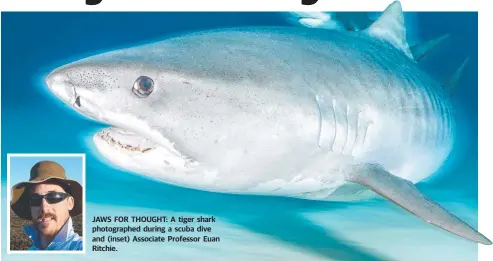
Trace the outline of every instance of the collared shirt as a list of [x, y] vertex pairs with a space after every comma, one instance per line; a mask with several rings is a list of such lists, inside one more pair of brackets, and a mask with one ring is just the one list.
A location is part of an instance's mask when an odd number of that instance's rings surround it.
[[[82, 250], [82, 246], [83, 242], [82, 238], [75, 232], [73, 228], [72, 220], [70, 217], [68, 220], [51, 242], [45, 250]], [[28, 250], [44, 250], [40, 248], [39, 233], [37, 229], [34, 225], [31, 225], [23, 227], [25, 232], [31, 240], [33, 244]]]

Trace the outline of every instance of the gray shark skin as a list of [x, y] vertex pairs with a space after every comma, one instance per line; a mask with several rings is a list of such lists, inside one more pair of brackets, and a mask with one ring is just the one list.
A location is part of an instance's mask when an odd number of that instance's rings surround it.
[[453, 148], [455, 133], [455, 124], [448, 91], [438, 82], [419, 69], [406, 41], [400, 3], [395, 1], [370, 28], [357, 32], [288, 27], [232, 28], [191, 33], [144, 45], [102, 53], [57, 68], [47, 76], [46, 81], [52, 93], [77, 112], [97, 121], [113, 125], [96, 134], [93, 139], [100, 153], [115, 165], [175, 185], [214, 192], [286, 196], [317, 200], [348, 200], [361, 198], [361, 191], [369, 191], [393, 202], [425, 221], [464, 238], [483, 244], [492, 244], [487, 238], [418, 191], [414, 184], [428, 177], [438, 170]]

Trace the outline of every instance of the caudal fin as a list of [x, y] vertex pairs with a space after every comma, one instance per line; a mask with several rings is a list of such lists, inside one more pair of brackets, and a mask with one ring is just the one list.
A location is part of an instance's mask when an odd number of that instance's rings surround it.
[[457, 217], [450, 213], [438, 204], [429, 199], [420, 192], [411, 182], [393, 175], [378, 165], [370, 164], [364, 164], [353, 167], [347, 174], [347, 180], [365, 186], [418, 217], [440, 228], [469, 240], [486, 245], [492, 245], [491, 241], [473, 228]]

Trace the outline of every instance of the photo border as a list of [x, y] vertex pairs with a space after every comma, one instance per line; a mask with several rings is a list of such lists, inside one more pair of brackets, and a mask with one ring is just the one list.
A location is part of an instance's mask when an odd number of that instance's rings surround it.
[[[478, 227], [483, 234], [491, 236], [493, 232], [493, 209], [490, 202], [493, 197], [493, 178], [490, 174], [492, 169], [490, 156], [493, 143], [491, 135], [493, 131], [493, 126], [490, 122], [491, 114], [493, 104], [490, 100], [492, 90], [489, 85], [491, 81], [489, 63], [493, 58], [491, 54], [492, 39], [486, 31], [487, 26], [493, 23], [493, 9], [489, 9], [490, 1], [468, 0], [453, 1], [447, 0], [400, 0], [405, 12], [475, 12], [478, 16], [478, 27], [472, 30], [478, 29], [478, 153], [478, 206], [477, 213]], [[245, 11], [322, 11], [326, 12], [335, 11], [381, 11], [393, 0], [321, 0], [313, 6], [301, 6], [301, 0], [262, 2], [257, 0], [249, 1], [242, 0], [233, 2], [224, 0], [211, 0], [207, 1], [187, 0], [179, 2], [161, 2], [152, 4], [148, 1], [126, 1], [104, 0], [102, 4], [93, 6], [84, 5], [82, 0], [66, 1], [48, 0], [44, 1], [34, 0], [8, 0], [0, 2], [1, 12], [43, 12], [52, 11], [67, 12], [71, 11], [90, 12], [116, 12], [121, 11], [136, 12], [149, 11], [153, 12], [178, 11]], [[488, 261], [493, 257], [493, 246], [478, 245], [478, 261]], [[9, 228], [7, 242], [10, 242], [10, 230]], [[3, 226], [0, 226], [0, 231], [3, 235]], [[11, 251], [8, 243], [7, 254]], [[3, 200], [0, 200], [0, 208], [2, 208]], [[3, 165], [3, 153], [0, 165]], [[2, 186], [0, 186], [0, 193], [3, 193]], [[1, 235], [0, 244], [4, 243]], [[0, 92], [0, 109], [1, 107], [1, 90]], [[11, 217], [8, 211], [7, 218]], [[1, 224], [3, 215], [0, 215]], [[10, 198], [9, 192], [6, 198]], [[9, 219], [7, 225], [11, 225]], [[82, 228], [85, 229], [85, 221]], [[8, 200], [6, 204], [10, 207]], [[2, 132], [0, 127], [0, 136]]]
[[[86, 154], [84, 153], [15, 153], [7, 153], [7, 180], [6, 187], [8, 190], [6, 197], [6, 205], [7, 217], [6, 228], [7, 232], [6, 235], [6, 245], [7, 255], [27, 254], [31, 255], [32, 254], [63, 254], [86, 255], [86, 241], [87, 237], [86, 233]], [[82, 251], [69, 251], [65, 250], [61, 251], [55, 250], [34, 251], [24, 250], [11, 250], [10, 247], [10, 204], [11, 199], [10, 182], [10, 161], [12, 157], [80, 157], [82, 160], [82, 189], [83, 193], [82, 202], [82, 220], [83, 218], [82, 227], [83, 234], [82, 239]]]

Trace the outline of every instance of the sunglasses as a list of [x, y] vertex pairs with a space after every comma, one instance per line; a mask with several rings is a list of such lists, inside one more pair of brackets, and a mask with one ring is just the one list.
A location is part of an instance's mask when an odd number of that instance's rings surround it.
[[69, 194], [61, 192], [49, 192], [49, 193], [45, 195], [35, 194], [31, 195], [29, 202], [31, 206], [40, 206], [42, 203], [43, 197], [50, 204], [54, 204], [58, 203], [62, 201], [66, 198], [70, 196]]

